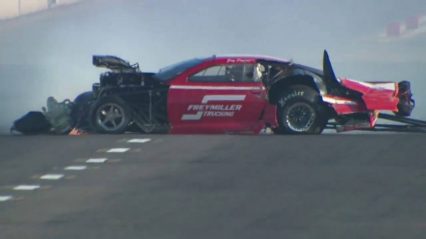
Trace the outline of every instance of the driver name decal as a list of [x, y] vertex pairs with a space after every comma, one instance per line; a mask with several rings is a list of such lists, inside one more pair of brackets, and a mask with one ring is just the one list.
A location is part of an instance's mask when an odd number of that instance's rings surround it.
[[[181, 120], [186, 121], [191, 121], [200, 120], [204, 117], [216, 118], [223, 117], [234, 117], [235, 113], [241, 111], [242, 105], [236, 102], [242, 102], [246, 99], [246, 95], [207, 95], [202, 98], [201, 104], [192, 104], [187, 107], [188, 114], [183, 114]], [[207, 104], [210, 102], [233, 102], [229, 104]]]

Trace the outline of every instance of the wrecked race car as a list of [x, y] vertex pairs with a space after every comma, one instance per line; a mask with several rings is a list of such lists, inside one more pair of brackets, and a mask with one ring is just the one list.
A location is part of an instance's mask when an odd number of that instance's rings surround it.
[[244, 133], [258, 134], [268, 129], [281, 134], [319, 134], [329, 125], [340, 131], [363, 129], [374, 129], [382, 111], [389, 111], [394, 113], [393, 119], [404, 119], [411, 114], [414, 104], [409, 82], [361, 82], [335, 76], [327, 52], [324, 51], [323, 71], [284, 60], [270, 57], [256, 56], [216, 56], [187, 60], [162, 69], [157, 73], [142, 73], [138, 64], [132, 65], [118, 57], [110, 56], [93, 56], [93, 64], [98, 67], [104, 67], [110, 70], [100, 76], [100, 82], [93, 84], [93, 91], [81, 94], [73, 103], [73, 120], [75, 126], [99, 133], [116, 134], [128, 131], [139, 131], [147, 133], [158, 132], [182, 134], [207, 133]]

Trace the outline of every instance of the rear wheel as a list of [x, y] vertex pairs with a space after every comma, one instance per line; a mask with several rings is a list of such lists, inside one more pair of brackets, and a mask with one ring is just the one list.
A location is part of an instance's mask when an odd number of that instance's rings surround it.
[[94, 106], [92, 110], [91, 122], [93, 127], [96, 131], [100, 133], [115, 134], [123, 133], [128, 127], [128, 126], [131, 121], [131, 115], [130, 111], [127, 107], [122, 100], [114, 97], [105, 97], [107, 98], [100, 99]]
[[278, 102], [278, 110], [280, 130], [281, 133], [292, 134], [320, 134], [324, 129], [328, 119], [325, 108], [322, 103], [318, 92], [308, 86], [300, 85], [296, 85], [290, 87], [282, 93], [280, 100]]
[[406, 117], [410, 116], [412, 111], [415, 106], [415, 102], [412, 98], [412, 94], [411, 89], [410, 82], [406, 81], [401, 81], [403, 82], [399, 82], [398, 87], [399, 85], [399, 91], [398, 95], [399, 97], [398, 110], [398, 111], [394, 113], [398, 116]]

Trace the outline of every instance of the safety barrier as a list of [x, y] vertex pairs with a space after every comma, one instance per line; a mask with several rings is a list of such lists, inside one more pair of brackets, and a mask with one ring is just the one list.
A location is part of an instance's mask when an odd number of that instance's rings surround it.
[[0, 4], [0, 20], [13, 18], [32, 13], [45, 10], [51, 8], [61, 5], [72, 4], [83, 0], [2, 0]]
[[394, 22], [389, 24], [386, 29], [386, 37], [389, 38], [404, 38], [413, 37], [419, 34], [424, 33], [426, 32], [426, 15], [420, 15], [416, 16], [412, 16], [406, 19], [405, 21], [401, 22]]

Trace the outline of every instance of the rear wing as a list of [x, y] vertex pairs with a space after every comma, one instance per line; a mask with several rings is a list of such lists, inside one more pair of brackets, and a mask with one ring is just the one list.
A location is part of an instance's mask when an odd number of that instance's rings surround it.
[[115, 56], [103, 55], [94, 55], [93, 58], [93, 65], [97, 67], [103, 67], [109, 69], [113, 71], [124, 72], [140, 72], [139, 65], [140, 64], [133, 64], [133, 65], [126, 61], [120, 58]]
[[325, 81], [327, 90], [330, 93], [337, 96], [342, 95], [344, 95], [344, 93], [347, 89], [344, 88], [337, 79], [336, 75], [335, 74], [327, 51], [325, 50], [324, 49], [323, 62], [323, 71], [324, 75], [323, 80]]

